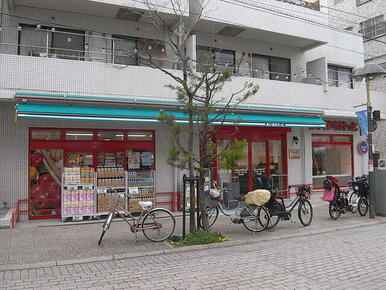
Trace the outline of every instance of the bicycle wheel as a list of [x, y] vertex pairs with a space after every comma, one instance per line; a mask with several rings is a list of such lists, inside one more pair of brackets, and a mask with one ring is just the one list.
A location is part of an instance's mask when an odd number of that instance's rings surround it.
[[363, 197], [360, 197], [358, 203], [358, 210], [360, 215], [362, 216], [366, 216], [367, 212], [368, 212], [369, 206], [367, 199]]
[[144, 217], [142, 224], [142, 230], [145, 237], [151, 241], [156, 242], [161, 242], [169, 238], [173, 233], [175, 229], [175, 219], [173, 215], [169, 211], [165, 209], [154, 209], [147, 213]]
[[110, 212], [108, 216], [103, 225], [103, 229], [102, 233], [98, 242], [98, 244], [99, 246], [106, 232], [109, 228], [113, 219], [114, 213], [115, 212]]
[[349, 203], [352, 207], [351, 210], [352, 213], [356, 213], [358, 209], [358, 204], [359, 198], [358, 194], [354, 191], [352, 192], [351, 193], [349, 199]]
[[[219, 214], [219, 210], [217, 206], [215, 206], [209, 207], [208, 205], [207, 210], [209, 225], [210, 228], [216, 221]], [[199, 227], [202, 228], [203, 228], [202, 219], [201, 220], [201, 215], [200, 213], [199, 220]]]
[[335, 220], [339, 218], [341, 214], [341, 213], [337, 206], [335, 205], [337, 204], [330, 204], [329, 209], [329, 214], [331, 218]]
[[270, 221], [270, 217], [268, 211], [263, 207], [260, 206], [255, 208], [250, 207], [246, 207], [248, 213], [247, 215], [243, 217], [242, 221], [244, 226], [250, 231], [255, 232], [260, 232], [266, 229], [267, 228]]
[[298, 217], [303, 226], [308, 226], [311, 224], [313, 217], [313, 208], [311, 204], [308, 200], [304, 199], [305, 200], [300, 200], [300, 202], [298, 206]]
[[279, 222], [281, 218], [282, 217], [280, 217], [277, 215], [272, 215], [274, 216], [270, 216], [270, 220], [268, 225], [267, 228], [270, 229], [275, 227]]

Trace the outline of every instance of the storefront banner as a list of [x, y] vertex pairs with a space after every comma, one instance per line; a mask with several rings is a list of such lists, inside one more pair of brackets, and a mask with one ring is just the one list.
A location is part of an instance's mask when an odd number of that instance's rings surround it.
[[358, 120], [359, 125], [361, 130], [360, 135], [367, 135], [368, 133], [368, 125], [367, 114], [367, 110], [363, 110], [361, 111], [357, 111], [356, 113]]

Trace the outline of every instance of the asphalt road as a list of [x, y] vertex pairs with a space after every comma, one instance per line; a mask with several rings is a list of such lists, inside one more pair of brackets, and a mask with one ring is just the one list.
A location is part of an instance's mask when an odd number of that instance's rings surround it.
[[288, 239], [253, 243], [248, 245], [193, 251], [119, 260], [31, 269], [0, 272], [0, 289], [28, 289], [32, 288], [63, 289], [77, 288], [82, 289], [112, 289], [116, 288], [147, 289], [312, 289], [386, 289], [386, 225], [376, 225]]

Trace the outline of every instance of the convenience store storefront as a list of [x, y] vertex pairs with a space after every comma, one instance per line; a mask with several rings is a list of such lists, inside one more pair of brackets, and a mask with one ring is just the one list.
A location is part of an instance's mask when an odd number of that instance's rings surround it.
[[[116, 108], [59, 105], [27, 104], [18, 104], [17, 113], [19, 121], [30, 120], [32, 124], [42, 124], [45, 120], [50, 124], [64, 124], [60, 126], [28, 126], [29, 136], [28, 161], [30, 167], [28, 185], [28, 197], [37, 201], [33, 204], [35, 211], [31, 218], [60, 218], [63, 202], [61, 194], [62, 189], [60, 176], [64, 168], [78, 167], [93, 168], [97, 174], [99, 169], [118, 171], [123, 170], [129, 174], [154, 171], [153, 182], [154, 192], [165, 191], [175, 192], [179, 191], [176, 181], [176, 172], [166, 165], [167, 141], [166, 125], [161, 125], [157, 118], [160, 114], [160, 110], [146, 109]], [[221, 184], [228, 179], [238, 182], [242, 191], [253, 189], [256, 175], [266, 175], [272, 177], [277, 186], [284, 188], [289, 182], [287, 174], [288, 168], [287, 137], [292, 128], [323, 127], [325, 122], [316, 117], [307, 117], [270, 115], [233, 114], [229, 117], [240, 121], [237, 126], [224, 126], [216, 137], [219, 144], [228, 140], [231, 136], [248, 140], [246, 159], [241, 161], [239, 169], [229, 173], [226, 177], [219, 167], [215, 176]], [[171, 111], [178, 121], [186, 124], [186, 114]], [[108, 182], [121, 182], [122, 176], [108, 176]], [[88, 121], [105, 121], [102, 129], [97, 129], [100, 123]], [[91, 129], [83, 127], [85, 120], [89, 126], [94, 123]], [[229, 119], [225, 123], [233, 124], [235, 120]], [[119, 129], [126, 125], [134, 129]], [[79, 125], [65, 126], [66, 122]], [[93, 201], [98, 207], [98, 197]], [[162, 176], [157, 178], [158, 182], [154, 181], [154, 176]], [[94, 185], [99, 187], [99, 179]], [[156, 139], [157, 131], [160, 136]]]
[[[97, 178], [96, 184], [92, 187], [86, 187], [92, 190], [110, 187], [119, 190], [124, 189], [126, 185], [125, 171], [138, 175], [150, 175], [155, 167], [155, 144], [154, 131], [148, 130], [125, 130], [119, 129], [115, 130], [99, 129], [30, 128], [29, 133], [29, 199], [37, 201], [30, 203], [31, 211], [30, 218], [61, 218], [62, 196], [65, 169], [74, 168], [92, 169], [93, 173], [88, 173], [87, 182], [79, 181], [79, 185], [75, 190], [84, 190], [79, 187], [83, 184], [93, 184], [93, 177]], [[85, 212], [91, 215], [107, 211], [107, 205], [101, 205], [102, 195], [97, 194], [95, 198], [89, 197], [88, 206], [93, 206], [94, 210]], [[87, 207], [87, 200], [83, 200], [86, 204], [77, 208]], [[146, 193], [154, 193], [154, 189]], [[73, 213], [67, 213], [70, 217]], [[71, 200], [75, 202], [80, 200]]]

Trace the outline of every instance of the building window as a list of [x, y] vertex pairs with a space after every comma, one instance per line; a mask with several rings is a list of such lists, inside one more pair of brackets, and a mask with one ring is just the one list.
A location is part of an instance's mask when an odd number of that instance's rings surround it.
[[234, 71], [235, 67], [235, 51], [222, 49], [213, 48], [198, 46], [196, 50], [197, 60], [197, 71], [204, 72], [206, 67], [217, 72], [221, 72], [227, 69]]
[[263, 78], [275, 80], [287, 81], [291, 81], [291, 63], [290, 59], [270, 56], [251, 54], [251, 59], [250, 64], [252, 77]]
[[366, 3], [372, 1], [370, 0], [356, 0], [357, 7], [358, 6], [359, 6]]
[[136, 54], [136, 50], [138, 49], [137, 44], [138, 41], [136, 39], [122, 36], [115, 36], [114, 34], [112, 42], [112, 56], [113, 62], [114, 64], [131, 65], [138, 65], [137, 55]]
[[26, 25], [20, 25], [21, 29], [19, 32], [19, 55], [38, 56], [46, 56], [65, 59], [71, 59], [84, 60], [84, 48], [85, 44], [84, 37], [84, 31], [56, 28], [42, 27], [39, 29], [34, 26]]
[[342, 175], [351, 176], [352, 174], [353, 163], [352, 158], [352, 135], [312, 135], [312, 144], [313, 176]]
[[337, 4], [343, 2], [345, 0], [335, 0], [334, 3], [335, 4]]
[[386, 34], [386, 23], [385, 25], [383, 14], [378, 16], [370, 19], [360, 23], [360, 32], [362, 33], [364, 40], [368, 40], [382, 35]]
[[353, 88], [352, 73], [352, 69], [350, 68], [339, 67], [339, 66], [328, 65], [328, 76], [329, 86], [336, 87], [340, 87]]

